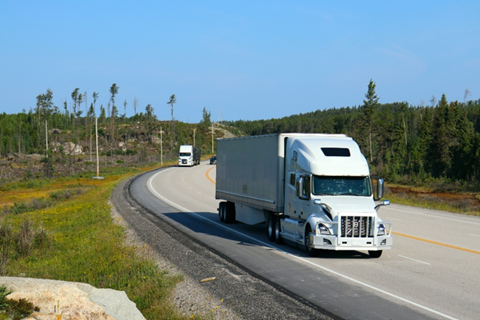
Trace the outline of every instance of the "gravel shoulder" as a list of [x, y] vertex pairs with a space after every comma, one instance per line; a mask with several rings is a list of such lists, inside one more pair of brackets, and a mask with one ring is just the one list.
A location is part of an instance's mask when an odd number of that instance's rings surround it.
[[287, 291], [272, 284], [266, 283], [238, 265], [224, 257], [217, 254], [213, 248], [208, 248], [174, 227], [167, 218], [161, 215], [155, 215], [144, 208], [131, 197], [129, 187], [135, 177], [120, 183], [114, 190], [111, 199], [113, 205], [112, 213], [118, 222], [125, 224], [128, 241], [142, 250], [142, 253], [155, 260], [161, 269], [173, 274], [181, 274], [184, 279], [177, 287], [171, 299], [173, 303], [181, 313], [188, 317], [195, 314], [214, 319], [334, 319], [324, 312], [293, 296]]

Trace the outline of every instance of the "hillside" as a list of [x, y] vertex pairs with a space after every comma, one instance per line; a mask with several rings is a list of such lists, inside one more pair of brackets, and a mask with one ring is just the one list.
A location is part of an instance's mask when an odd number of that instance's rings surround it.
[[[46, 178], [61, 177], [77, 174], [95, 175], [97, 168], [95, 128], [94, 119], [78, 118], [74, 123], [52, 117], [41, 126], [33, 114], [22, 113], [14, 115], [0, 115], [0, 186], [5, 183], [36, 178]], [[198, 124], [164, 121], [138, 116], [127, 119], [104, 119], [98, 125], [98, 142], [100, 174], [104, 167], [120, 167], [143, 166], [150, 163], [171, 161], [176, 159], [180, 144], [191, 144], [200, 148], [203, 155], [214, 154], [216, 149], [216, 139], [234, 136], [224, 125], [204, 121]]]

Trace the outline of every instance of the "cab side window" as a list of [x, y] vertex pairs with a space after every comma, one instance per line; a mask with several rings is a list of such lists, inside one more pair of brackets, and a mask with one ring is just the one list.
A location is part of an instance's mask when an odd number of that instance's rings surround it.
[[309, 176], [305, 176], [303, 185], [302, 194], [303, 198], [308, 199], [310, 199], [310, 178]]

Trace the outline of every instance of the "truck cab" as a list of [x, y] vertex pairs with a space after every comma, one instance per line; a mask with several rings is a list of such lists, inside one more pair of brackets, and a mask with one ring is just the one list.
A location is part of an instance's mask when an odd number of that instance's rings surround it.
[[195, 165], [200, 164], [200, 151], [198, 148], [194, 147], [191, 145], [181, 145], [179, 151], [178, 166], [190, 166], [190, 167]]
[[382, 197], [383, 189], [383, 179], [370, 177], [368, 165], [357, 144], [350, 138], [343, 135], [326, 135], [320, 139], [310, 139], [306, 136], [299, 139], [291, 138], [287, 139], [285, 150], [285, 211], [280, 220], [280, 233], [283, 238], [305, 245], [308, 253], [312, 255], [317, 254], [319, 249], [338, 250], [367, 250], [372, 257], [379, 257], [384, 249], [390, 249], [392, 245], [391, 224], [381, 220], [376, 211], [380, 206], [389, 204], [388, 200], [376, 205], [375, 201]]

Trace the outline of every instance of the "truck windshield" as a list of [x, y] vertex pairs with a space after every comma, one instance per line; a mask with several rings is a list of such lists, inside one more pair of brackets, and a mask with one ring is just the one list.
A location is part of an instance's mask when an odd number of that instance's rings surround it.
[[313, 182], [312, 184], [313, 188], [312, 193], [315, 195], [342, 195], [365, 196], [371, 196], [371, 190], [369, 177], [353, 177], [331, 176], [313, 176]]
[[186, 157], [187, 156], [191, 156], [191, 153], [179, 153], [179, 156], [183, 156]]

